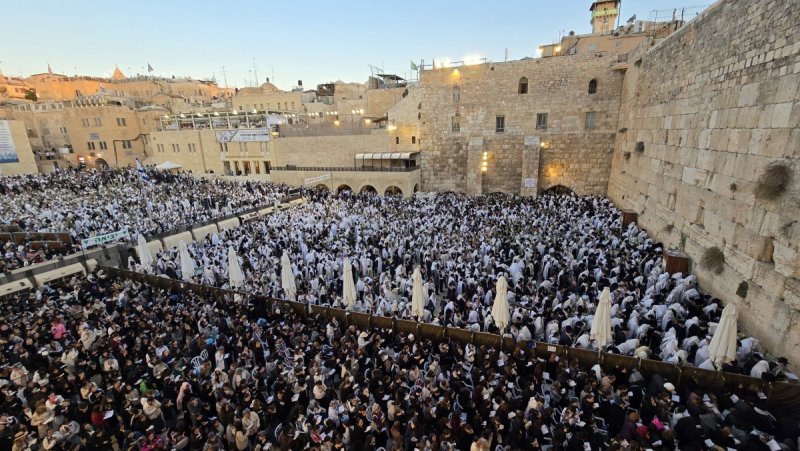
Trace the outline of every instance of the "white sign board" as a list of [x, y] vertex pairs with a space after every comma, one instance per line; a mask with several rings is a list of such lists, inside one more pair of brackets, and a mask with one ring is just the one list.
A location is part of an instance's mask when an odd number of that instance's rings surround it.
[[331, 179], [331, 175], [332, 174], [328, 173], [327, 174], [323, 174], [319, 176], [309, 178], [305, 179], [303, 185], [306, 186], [313, 185], [321, 182], [326, 181]]
[[116, 241], [121, 239], [125, 239], [129, 238], [129, 233], [127, 229], [122, 230], [118, 231], [96, 236], [81, 240], [81, 246], [84, 250], [91, 246], [103, 244]]
[[536, 178], [525, 178], [523, 179], [524, 183], [524, 187], [527, 188], [535, 188], [536, 186]]
[[226, 142], [270, 142], [270, 128], [264, 128], [262, 129], [240, 129], [232, 130], [216, 131], [216, 136], [217, 142], [223, 143]]
[[9, 123], [7, 120], [0, 120], [0, 164], [5, 163], [14, 163], [19, 162], [18, 156], [14, 141], [12, 136]]

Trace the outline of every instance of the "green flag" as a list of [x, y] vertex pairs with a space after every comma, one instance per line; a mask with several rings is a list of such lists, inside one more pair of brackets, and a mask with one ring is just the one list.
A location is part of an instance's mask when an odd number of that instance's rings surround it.
[[411, 70], [416, 71], [418, 71], [418, 66], [412, 61], [411, 60], [410, 65]]

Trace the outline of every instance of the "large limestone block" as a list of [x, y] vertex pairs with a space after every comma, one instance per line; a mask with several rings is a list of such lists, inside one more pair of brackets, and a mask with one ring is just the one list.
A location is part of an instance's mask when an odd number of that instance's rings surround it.
[[787, 278], [774, 270], [774, 264], [758, 262], [754, 266], [754, 273], [752, 281], [761, 287], [768, 296], [775, 298], [779, 298], [783, 296], [785, 291]]
[[725, 264], [733, 269], [733, 270], [742, 275], [743, 279], [752, 279], [755, 272], [755, 267], [756, 261], [751, 257], [734, 246], [724, 249], [725, 260]]
[[773, 256], [775, 264], [775, 269], [781, 274], [787, 277], [800, 277], [800, 256], [797, 251], [797, 250], [786, 245], [776, 241], [774, 244], [774, 251]]
[[788, 306], [797, 311], [800, 311], [800, 279], [795, 278], [791, 278], [786, 280], [785, 285], [784, 295], [784, 300]]
[[742, 226], [736, 226], [734, 234], [734, 242], [739, 249], [749, 256], [761, 262], [768, 262], [772, 260], [773, 242], [771, 237], [762, 236]]

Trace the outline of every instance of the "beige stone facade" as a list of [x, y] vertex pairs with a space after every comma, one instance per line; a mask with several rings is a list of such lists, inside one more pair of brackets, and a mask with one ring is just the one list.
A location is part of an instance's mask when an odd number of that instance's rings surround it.
[[0, 119], [0, 126], [6, 127], [7, 126], [10, 132], [10, 136], [16, 151], [18, 162], [10, 163], [0, 163], [0, 176], [6, 175], [29, 174], [38, 172], [37, 164], [27, 136], [26, 127], [22, 121]]
[[[792, 0], [722, 1], [648, 52], [629, 58], [619, 127], [625, 132], [618, 133], [608, 194], [621, 207], [637, 210], [640, 224], [669, 247], [684, 249], [694, 261], [693, 269], [704, 287], [727, 302], [736, 302], [741, 325], [761, 340], [768, 349], [800, 365], [800, 222], [800, 187], [798, 177], [800, 149], [800, 7]], [[785, 165], [793, 175], [784, 192], [775, 200], [759, 199], [754, 193], [766, 168], [774, 164]], [[699, 264], [705, 252], [715, 246], [723, 251], [725, 262], [722, 274], [716, 274]], [[735, 293], [743, 281], [750, 286], [745, 299]]]
[[371, 188], [382, 194], [394, 186], [405, 195], [410, 195], [420, 188], [420, 169], [395, 170], [381, 169], [369, 170], [360, 168], [356, 160], [356, 154], [374, 152], [397, 152], [392, 143], [392, 134], [385, 129], [374, 130], [369, 134], [354, 134], [322, 136], [276, 138], [266, 142], [235, 142], [221, 143], [217, 141], [216, 130], [189, 130], [156, 131], [150, 135], [149, 157], [144, 163], [157, 165], [169, 161], [182, 165], [182, 170], [200, 174], [213, 173], [218, 176], [228, 174], [240, 174], [241, 179], [268, 180], [303, 187], [307, 179], [327, 175], [331, 176], [312, 185], [335, 189], [344, 186], [355, 191]]
[[162, 94], [178, 96], [186, 100], [186, 104], [195, 105], [208, 104], [215, 100], [229, 98], [233, 93], [233, 89], [219, 87], [215, 83], [186, 79], [173, 79], [153, 77], [137, 77], [118, 79], [111, 79], [92, 77], [72, 77], [59, 74], [43, 73], [30, 76], [24, 80], [25, 84], [36, 91], [39, 100], [67, 101], [78, 97], [94, 95], [104, 91], [114, 93], [118, 95], [138, 99], [150, 103], [155, 95]]
[[[615, 60], [611, 58], [579, 55], [567, 58], [534, 59], [422, 71], [417, 114], [422, 142], [422, 183], [424, 191], [456, 191], [477, 194], [497, 191], [528, 194], [557, 185], [563, 185], [581, 194], [605, 194], [618, 119], [623, 73], [614, 68]], [[481, 170], [484, 153], [488, 164], [485, 173]], [[539, 139], [539, 149], [532, 149], [530, 143]], [[590, 95], [590, 82], [595, 86]]]
[[41, 151], [71, 146], [73, 153], [62, 156], [73, 164], [81, 161], [92, 167], [97, 165], [122, 166], [134, 165], [136, 158], [142, 159], [146, 158], [149, 133], [155, 130], [159, 123], [158, 116], [164, 112], [157, 109], [135, 109], [129, 106], [100, 103], [81, 103], [77, 101], [64, 102], [47, 101], [21, 104], [5, 108], [7, 116], [24, 122], [30, 145], [34, 150]]

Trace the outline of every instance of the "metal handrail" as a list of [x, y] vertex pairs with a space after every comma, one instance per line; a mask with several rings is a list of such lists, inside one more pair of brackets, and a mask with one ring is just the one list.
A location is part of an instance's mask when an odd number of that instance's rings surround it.
[[421, 168], [420, 166], [404, 167], [316, 167], [294, 166], [282, 166], [278, 167], [272, 167], [270, 172], [281, 171], [321, 171], [344, 172], [350, 171], [355, 172], [412, 172]]

